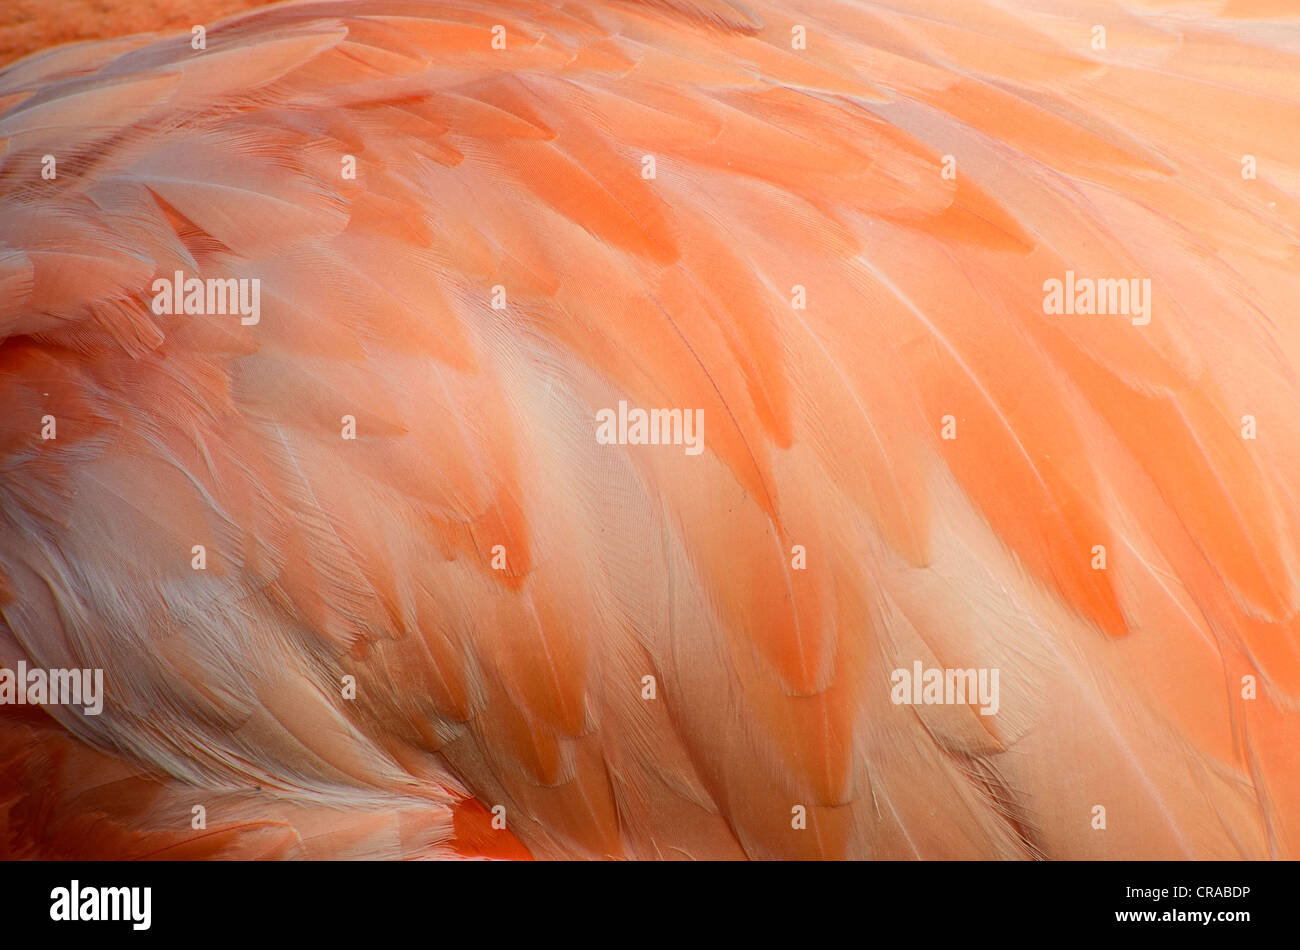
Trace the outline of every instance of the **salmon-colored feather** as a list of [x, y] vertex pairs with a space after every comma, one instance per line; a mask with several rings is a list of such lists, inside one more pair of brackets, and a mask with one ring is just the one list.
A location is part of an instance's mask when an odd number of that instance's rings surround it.
[[[1218, 857], [1300, 855], [1300, 576], [1295, 302], [1300, 183], [1293, 153], [1298, 24], [1265, 1], [1177, 17], [1107, 2], [1107, 48], [1089, 45], [1097, 5], [1038, 2], [595, 0], [591, 3], [345, 0], [276, 6], [210, 24], [202, 51], [183, 35], [129, 37], [38, 53], [0, 73], [0, 664], [104, 669], [105, 709], [0, 707], [0, 855], [23, 857]], [[703, 447], [599, 443], [597, 412], [620, 404], [703, 411]], [[1151, 319], [1046, 313], [1045, 280], [1149, 277]], [[894, 703], [891, 673], [914, 666], [1000, 671], [1000, 705]], [[158, 312], [153, 283], [183, 277], [260, 280], [260, 317]]]

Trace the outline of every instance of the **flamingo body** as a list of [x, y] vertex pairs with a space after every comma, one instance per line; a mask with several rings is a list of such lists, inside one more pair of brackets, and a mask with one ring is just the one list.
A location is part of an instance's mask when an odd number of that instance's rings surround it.
[[[117, 38], [38, 53], [0, 72], [0, 664], [105, 670], [105, 710], [0, 706], [0, 854], [29, 857], [1293, 857], [1300, 853], [1300, 701], [1297, 327], [1296, 23], [1259, 4], [1215, 4], [1214, 16], [1105, 4], [677, 0], [585, 3], [350, 2], [278, 5], [210, 25], [203, 50], [187, 34]], [[701, 414], [702, 447], [597, 437], [599, 413], [620, 407]], [[998, 704], [931, 702], [894, 673], [996, 669]], [[207, 312], [212, 282], [257, 280], [258, 311]], [[1099, 303], [1112, 280], [1135, 294], [1120, 314]]]

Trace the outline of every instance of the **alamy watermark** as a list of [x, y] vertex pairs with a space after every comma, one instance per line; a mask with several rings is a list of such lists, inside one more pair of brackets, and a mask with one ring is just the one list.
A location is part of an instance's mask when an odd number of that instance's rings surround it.
[[620, 400], [617, 409], [604, 408], [596, 412], [596, 441], [602, 445], [682, 445], [686, 455], [697, 456], [703, 451], [703, 409], [655, 409], [629, 408], [627, 401]]
[[254, 325], [260, 322], [260, 278], [184, 278], [184, 272], [177, 270], [173, 278], [159, 277], [152, 284], [153, 295], [152, 310], [157, 315], [214, 315], [239, 314], [241, 325]]
[[999, 668], [976, 668], [958, 669], [923, 668], [921, 661], [914, 661], [912, 669], [898, 668], [891, 673], [891, 700], [896, 705], [979, 705], [981, 715], [995, 715], [1000, 707], [999, 686]]
[[1052, 315], [1130, 315], [1132, 325], [1142, 326], [1151, 322], [1151, 278], [1076, 278], [1074, 270], [1066, 270], [1065, 279], [1051, 278], [1044, 282], [1043, 312]]
[[103, 708], [103, 669], [53, 669], [29, 668], [25, 661], [19, 661], [16, 669], [0, 668], [0, 705], [51, 705], [82, 706], [85, 715], [99, 715]]
[[73, 879], [68, 887], [54, 888], [51, 892], [50, 918], [54, 921], [131, 921], [134, 930], [141, 931], [151, 929], [151, 887], [82, 887], [79, 880]]

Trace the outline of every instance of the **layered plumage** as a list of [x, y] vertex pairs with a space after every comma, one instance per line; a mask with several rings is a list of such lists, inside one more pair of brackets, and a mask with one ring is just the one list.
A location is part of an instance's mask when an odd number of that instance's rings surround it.
[[[186, 35], [116, 39], [39, 53], [0, 72], [0, 663], [105, 669], [104, 714], [0, 708], [0, 852], [12, 855], [176, 856], [1079, 857], [1292, 856], [1300, 855], [1300, 640], [1297, 636], [1297, 295], [1299, 30], [1266, 4], [1224, 3], [1193, 12], [1097, 4], [678, 0], [580, 3], [356, 2], [277, 6], [210, 26], [202, 51]], [[893, 704], [890, 672], [914, 664], [1000, 670], [1000, 709]], [[618, 403], [703, 410], [705, 450], [598, 443], [595, 413]], [[1043, 282], [1066, 275], [1151, 279], [1151, 318], [1045, 314]], [[155, 313], [152, 284], [174, 275], [261, 280], [261, 319]]]

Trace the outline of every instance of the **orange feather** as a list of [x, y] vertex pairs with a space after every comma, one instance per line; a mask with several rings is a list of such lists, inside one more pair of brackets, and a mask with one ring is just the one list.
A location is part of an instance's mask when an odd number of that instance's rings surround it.
[[[1300, 177], [1293, 154], [1298, 21], [1269, 1], [1175, 16], [1106, 2], [1107, 44], [1092, 46], [1095, 4], [724, 0], [352, 0], [280, 5], [214, 21], [245, 3], [213, 4], [203, 48], [180, 35], [130, 36], [35, 53], [37, 45], [94, 35], [78, 18], [21, 32], [0, 18], [0, 48], [35, 52], [0, 72], [0, 666], [104, 670], [104, 710], [0, 705], [0, 857], [1295, 857], [1300, 854], [1300, 529], [1299, 335], [1288, 316], [1299, 291]], [[600, 438], [600, 414], [622, 404], [703, 419], [697, 447]], [[1065, 277], [1150, 282], [1151, 296], [1114, 315], [1051, 311], [1044, 294]], [[168, 280], [258, 281], [259, 313], [176, 312]], [[996, 672], [995, 695], [928, 703], [894, 687], [915, 669]], [[134, 13], [107, 32], [187, 26]]]

